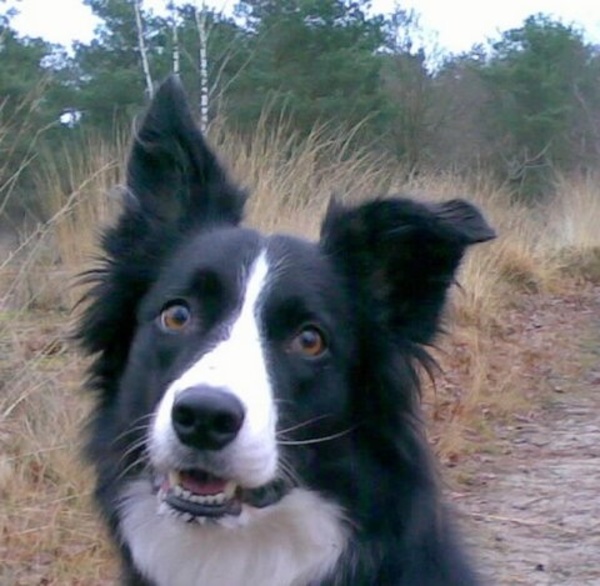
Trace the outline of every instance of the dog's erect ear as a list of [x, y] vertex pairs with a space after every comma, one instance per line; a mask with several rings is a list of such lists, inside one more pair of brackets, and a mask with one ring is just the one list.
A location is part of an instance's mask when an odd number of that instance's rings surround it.
[[350, 209], [332, 202], [322, 227], [321, 246], [342, 271], [359, 303], [359, 309], [395, 334], [416, 343], [427, 344], [436, 332], [446, 293], [467, 245], [494, 239], [495, 234], [475, 207], [466, 201], [455, 200], [434, 204], [425, 204], [406, 199], [375, 200]]
[[135, 135], [127, 167], [127, 187], [130, 194], [129, 206], [140, 207], [143, 214], [161, 221], [191, 223], [215, 222], [238, 223], [242, 216], [245, 194], [230, 184], [225, 172], [207, 145], [191, 114], [183, 88], [177, 78], [172, 75], [159, 87]]

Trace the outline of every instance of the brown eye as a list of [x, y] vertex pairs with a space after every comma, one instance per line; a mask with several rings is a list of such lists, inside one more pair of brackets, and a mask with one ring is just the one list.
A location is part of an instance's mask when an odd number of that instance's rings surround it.
[[307, 326], [302, 328], [291, 341], [288, 347], [288, 352], [299, 354], [305, 357], [314, 358], [323, 354], [327, 348], [324, 336], [320, 330], [314, 326]]
[[184, 330], [189, 324], [191, 320], [191, 313], [187, 305], [180, 303], [174, 303], [163, 309], [160, 315], [160, 326], [164, 331], [173, 332], [179, 332]]

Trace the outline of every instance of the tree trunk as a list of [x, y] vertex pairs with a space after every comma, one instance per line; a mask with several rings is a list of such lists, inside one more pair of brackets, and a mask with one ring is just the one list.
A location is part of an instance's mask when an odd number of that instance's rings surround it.
[[209, 88], [207, 66], [207, 41], [206, 18], [206, 10], [204, 2], [200, 10], [196, 5], [195, 14], [196, 23], [199, 37], [199, 60], [200, 82], [200, 128], [205, 133], [208, 126], [208, 106]]
[[151, 98], [153, 94], [153, 83], [150, 71], [146, 46], [145, 45], [143, 31], [143, 25], [141, 13], [141, 0], [133, 0], [133, 4], [135, 12], [136, 25], [138, 36], [138, 48], [142, 62], [142, 66], [146, 84], [146, 91], [149, 98]]
[[172, 57], [172, 64], [173, 72], [176, 76], [180, 76], [180, 49], [179, 42], [178, 27], [177, 12], [174, 3], [170, 3], [168, 7], [171, 11], [172, 37], [173, 44]]

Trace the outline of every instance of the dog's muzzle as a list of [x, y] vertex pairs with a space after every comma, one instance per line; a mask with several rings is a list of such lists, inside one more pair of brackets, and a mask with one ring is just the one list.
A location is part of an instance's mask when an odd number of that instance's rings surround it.
[[181, 471], [172, 471], [162, 478], [157, 480], [159, 501], [166, 506], [167, 511], [181, 517], [185, 521], [216, 519], [227, 515], [232, 516], [241, 515], [243, 504], [256, 508], [263, 508], [274, 505], [282, 499], [292, 488], [291, 482], [278, 478], [263, 486], [251, 489], [241, 487], [232, 481], [219, 478], [211, 474], [198, 469]]
[[[246, 488], [230, 479], [223, 478], [200, 468], [173, 469], [154, 479], [163, 510], [181, 517], [186, 521], [216, 519], [227, 515], [240, 516], [244, 504], [257, 508], [264, 508], [279, 502], [291, 488], [291, 483], [278, 478], [260, 487]], [[179, 442], [188, 448], [202, 452], [216, 452], [226, 447], [235, 440], [244, 422], [246, 410], [238, 398], [224, 389], [202, 385], [182, 390], [174, 400], [171, 411], [171, 424]]]

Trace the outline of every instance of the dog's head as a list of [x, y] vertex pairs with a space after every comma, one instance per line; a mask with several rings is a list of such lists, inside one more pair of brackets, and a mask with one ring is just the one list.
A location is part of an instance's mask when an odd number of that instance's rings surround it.
[[267, 236], [240, 226], [245, 194], [232, 185], [196, 127], [179, 84], [172, 78], [159, 89], [135, 137], [128, 165], [126, 198], [119, 223], [104, 236], [105, 267], [97, 273], [80, 331], [86, 349], [97, 356], [92, 371], [92, 385], [100, 392], [91, 450], [107, 482], [99, 490], [113, 491], [113, 484], [142, 479], [152, 484], [165, 508], [179, 512], [186, 520], [235, 518], [245, 506], [260, 508], [277, 503], [296, 482], [318, 490], [346, 482], [339, 462], [361, 457], [360, 434], [384, 437], [392, 423], [412, 414], [415, 388], [411, 359], [420, 356], [436, 331], [446, 293], [467, 245], [493, 238], [493, 233], [473, 205], [457, 200], [428, 205], [404, 199], [381, 199], [350, 208], [332, 203], [323, 223], [319, 242], [314, 243], [282, 235]]

